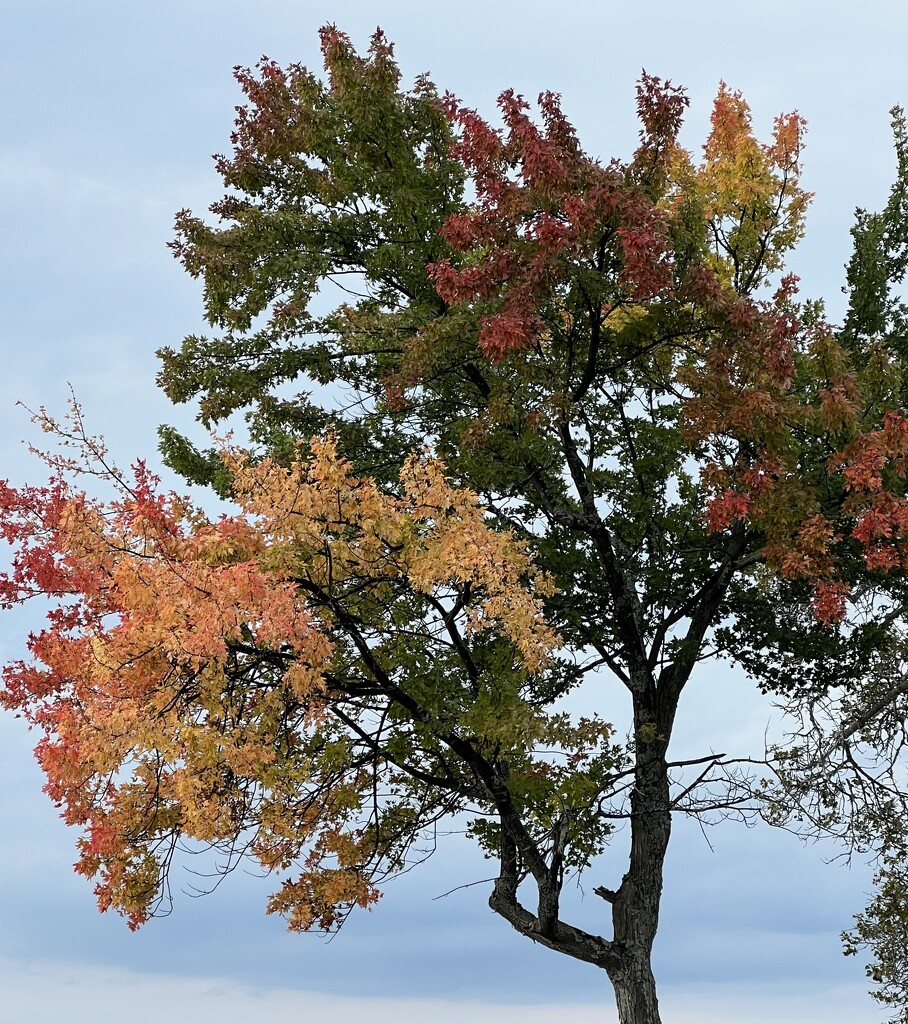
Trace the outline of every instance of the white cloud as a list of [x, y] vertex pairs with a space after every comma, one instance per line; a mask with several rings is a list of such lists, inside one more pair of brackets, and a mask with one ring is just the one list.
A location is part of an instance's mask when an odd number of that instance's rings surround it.
[[[465, 1018], [472, 1024], [543, 1024], [561, 1020], [573, 1024], [613, 1024], [616, 1018], [609, 993], [604, 993], [602, 1004], [502, 1004], [465, 1001], [353, 998], [285, 988], [253, 989], [219, 977], [184, 978], [50, 962], [21, 963], [0, 957], [0, 987], [10, 1020], [26, 1020], [31, 1024], [57, 1024], [63, 1018], [71, 1024], [121, 1024], [127, 1017], [131, 1024], [159, 1024], [163, 1013], [172, 1021], [215, 1020], [220, 1024], [246, 1024], [250, 1021], [312, 1019], [329, 1020], [334, 1024], [357, 1024], [366, 1019], [372, 1024], [460, 1024]], [[776, 986], [735, 986], [669, 989], [661, 1000], [664, 1018], [678, 1024], [761, 1024], [770, 1019], [776, 1024], [851, 1024], [867, 1017], [868, 1000], [856, 986], [813, 991], [792, 991]]]

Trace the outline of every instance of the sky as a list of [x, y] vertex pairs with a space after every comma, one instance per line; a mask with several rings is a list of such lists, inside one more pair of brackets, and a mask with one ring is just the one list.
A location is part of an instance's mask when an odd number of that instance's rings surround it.
[[[804, 242], [791, 261], [807, 295], [825, 297], [831, 317], [838, 317], [854, 207], [880, 208], [894, 173], [888, 109], [908, 100], [904, 54], [908, 6], [891, 1], [714, 3], [463, 0], [459, 3], [158, 0], [154, 3], [5, 0], [0, 55], [0, 218], [5, 243], [0, 249], [0, 477], [37, 482], [43, 473], [19, 441], [36, 435], [18, 402], [62, 413], [72, 385], [94, 432], [105, 434], [119, 462], [154, 455], [156, 426], [164, 421], [193, 430], [191, 409], [172, 409], [154, 386], [156, 349], [202, 329], [201, 293], [166, 250], [175, 211], [186, 206], [200, 213], [220, 194], [210, 155], [226, 149], [238, 92], [230, 71], [262, 56], [318, 67], [317, 28], [334, 21], [363, 49], [378, 23], [394, 43], [406, 80], [423, 71], [490, 117], [499, 91], [558, 90], [587, 150], [605, 159], [629, 156], [635, 144], [634, 83], [642, 69], [688, 87], [691, 103], [683, 138], [695, 149], [706, 136], [710, 103], [721, 80], [744, 92], [764, 137], [775, 114], [797, 108], [810, 124], [804, 185], [816, 193]], [[164, 1005], [172, 1019], [235, 1022], [329, 1012], [335, 1022], [453, 1020], [613, 1022], [612, 994], [602, 973], [532, 945], [487, 910], [488, 885], [446, 891], [486, 877], [490, 866], [453, 836], [428, 864], [390, 885], [375, 912], [358, 915], [333, 942], [290, 935], [263, 911], [268, 881], [240, 872], [203, 900], [182, 893], [198, 879], [187, 872], [175, 880], [175, 913], [132, 935], [120, 919], [97, 915], [90, 886], [72, 874], [75, 840], [44, 796], [22, 722], [0, 717], [0, 992], [14, 1019], [92, 1024], [157, 1021]], [[861, 963], [840, 957], [838, 936], [862, 905], [871, 879], [866, 866], [827, 863], [837, 850], [804, 846], [785, 833], [727, 825], [704, 836], [689, 822], [678, 822], [670, 853], [656, 964], [666, 1022], [872, 1022], [883, 1016], [866, 995]], [[704, 672], [678, 737], [678, 757], [728, 747], [758, 753], [772, 711], [738, 675], [720, 667]], [[34, 610], [0, 615], [0, 659], [21, 655]], [[583, 880], [585, 890], [621, 877], [624, 850], [615, 850]], [[602, 902], [577, 891], [576, 911], [594, 921]]]

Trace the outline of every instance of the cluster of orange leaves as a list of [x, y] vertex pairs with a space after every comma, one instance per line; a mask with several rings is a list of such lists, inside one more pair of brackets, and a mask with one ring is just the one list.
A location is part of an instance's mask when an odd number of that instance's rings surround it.
[[[378, 897], [364, 871], [355, 824], [358, 798], [353, 772], [315, 804], [302, 799], [313, 770], [303, 743], [330, 718], [332, 695], [323, 675], [332, 666], [331, 615], [312, 595], [328, 595], [346, 581], [397, 578], [418, 595], [471, 585], [468, 629], [494, 629], [508, 637], [529, 672], [542, 668], [558, 640], [543, 621], [539, 599], [550, 589], [513, 536], [489, 529], [475, 495], [449, 485], [440, 462], [421, 454], [406, 460], [398, 494], [383, 492], [372, 480], [355, 477], [328, 436], [287, 467], [269, 459], [256, 463], [241, 451], [224, 451], [233, 475], [238, 514], [211, 521], [184, 498], [158, 493], [156, 480], [138, 463], [130, 483], [117, 471], [99, 473], [120, 490], [114, 502], [93, 501], [58, 474], [48, 488], [0, 487], [0, 530], [14, 551], [13, 568], [0, 582], [0, 596], [7, 606], [40, 594], [52, 601], [46, 628], [30, 636], [31, 659], [6, 666], [1, 700], [45, 733], [36, 750], [52, 797], [68, 822], [83, 828], [77, 870], [96, 879], [100, 908], [115, 907], [137, 927], [149, 915], [175, 842], [181, 839], [216, 845], [243, 841], [266, 869], [284, 871], [302, 862], [303, 874], [286, 880], [269, 907], [287, 915], [292, 927], [331, 926], [337, 905], [368, 904]], [[270, 655], [275, 669], [265, 678], [245, 677], [236, 668], [237, 651]]]

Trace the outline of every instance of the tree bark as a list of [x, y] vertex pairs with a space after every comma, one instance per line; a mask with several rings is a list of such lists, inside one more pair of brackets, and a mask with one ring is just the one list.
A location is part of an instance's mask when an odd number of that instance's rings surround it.
[[658, 927], [663, 881], [664, 863], [671, 833], [671, 812], [669, 808], [669, 776], [664, 754], [668, 736], [657, 736], [649, 743], [640, 743], [637, 753], [637, 769], [634, 789], [631, 795], [631, 845], [628, 869], [612, 901], [613, 940], [623, 962], [618, 969], [607, 970], [615, 991], [619, 1024], [661, 1024], [655, 982], [651, 967], [652, 950]]
[[619, 1024], [661, 1024], [654, 977], [648, 957], [630, 959], [627, 970], [620, 975], [613, 975], [611, 979], [615, 993]]
[[670, 828], [670, 815], [661, 809], [649, 811], [650, 819], [633, 819], [631, 866], [616, 895], [612, 911], [614, 943], [621, 956], [621, 967], [608, 973], [615, 991], [619, 1024], [661, 1024], [655, 982], [651, 966], [652, 949], [657, 930], [663, 882], [662, 875]]

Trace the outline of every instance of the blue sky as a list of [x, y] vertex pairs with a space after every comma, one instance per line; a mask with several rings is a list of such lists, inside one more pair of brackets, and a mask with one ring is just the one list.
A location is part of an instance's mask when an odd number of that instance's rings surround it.
[[[96, 432], [104, 433], [122, 463], [153, 452], [159, 422], [190, 426], [192, 410], [173, 410], [154, 388], [155, 350], [201, 328], [200, 292], [166, 251], [175, 210], [185, 206], [201, 212], [219, 193], [209, 154], [225, 149], [238, 95], [230, 69], [263, 55], [318, 66], [317, 27], [333, 20], [363, 47], [377, 23], [388, 32], [407, 77], [423, 71], [490, 116], [499, 90], [511, 86], [531, 96], [546, 87], [559, 91], [588, 151], [605, 158], [628, 155], [634, 146], [633, 88], [641, 68], [687, 86], [692, 100], [685, 137], [692, 148], [701, 144], [719, 80], [743, 91], [764, 134], [774, 114], [797, 107], [810, 123], [804, 184], [816, 193], [805, 240], [792, 262], [808, 294], [825, 296], [837, 317], [853, 207], [882, 205], [894, 172], [887, 109], [908, 99], [904, 53], [908, 8], [892, 2], [735, 4], [638, 2], [406, 3], [161, 0], [154, 4], [6, 0], [0, 52], [0, 215], [6, 244], [0, 249], [1, 475], [21, 481], [41, 474], [18, 442], [31, 428], [17, 401], [63, 410], [71, 382]], [[382, 903], [331, 943], [289, 935], [262, 911], [268, 882], [238, 873], [204, 901], [179, 895], [192, 876], [178, 877], [175, 914], [132, 936], [119, 919], [97, 916], [89, 885], [73, 876], [74, 841], [43, 796], [22, 725], [7, 717], [0, 720], [0, 984], [15, 1019], [101, 1024], [157, 1019], [162, 1005], [184, 1007], [172, 1018], [249, 1021], [275, 1014], [329, 1013], [341, 1024], [369, 1014], [375, 1021], [453, 1020], [551, 1020], [553, 1003], [578, 1022], [614, 1020], [608, 981], [593, 969], [534, 947], [489, 913], [482, 885], [436, 900], [439, 893], [487, 875], [489, 866], [452, 836], [431, 863], [389, 887]], [[881, 1015], [865, 995], [861, 964], [840, 957], [837, 936], [861, 905], [870, 874], [823, 863], [836, 850], [803, 847], [789, 835], [729, 826], [709, 833], [713, 851], [691, 824], [679, 823], [670, 857], [657, 964], [667, 1021], [874, 1021]], [[678, 757], [710, 748], [758, 751], [772, 710], [738, 677], [718, 667], [704, 674], [679, 737]], [[35, 615], [17, 612], [0, 618], [0, 657], [18, 654]], [[621, 876], [623, 849], [602, 864], [602, 878]], [[601, 912], [599, 901], [576, 894], [580, 914]], [[98, 1010], [101, 993], [124, 1012]]]

